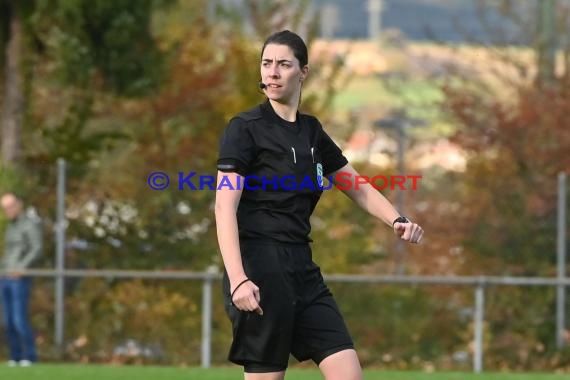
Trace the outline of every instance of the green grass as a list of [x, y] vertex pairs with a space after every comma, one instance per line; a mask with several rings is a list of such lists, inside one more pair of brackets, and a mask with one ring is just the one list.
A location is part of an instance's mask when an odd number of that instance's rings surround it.
[[[443, 95], [437, 84], [433, 81], [415, 78], [411, 78], [404, 80], [395, 80], [388, 82], [382, 80], [375, 76], [359, 77], [352, 79], [347, 87], [338, 93], [333, 102], [333, 111], [342, 114], [350, 111], [361, 110], [366, 115], [367, 111], [373, 110], [378, 111], [379, 107], [384, 109], [385, 113], [391, 110], [406, 109], [407, 116], [422, 120], [427, 124], [423, 127], [412, 129], [411, 133], [416, 137], [424, 137], [428, 138], [446, 136], [452, 134], [456, 128], [447, 122], [438, 105], [443, 99]], [[378, 117], [377, 113], [373, 116]]]
[[394, 94], [389, 93], [380, 80], [374, 77], [358, 77], [352, 79], [347, 87], [337, 94], [333, 101], [335, 110], [340, 111], [346, 111], [363, 107], [371, 107], [380, 105], [387, 106], [395, 106], [397, 101]]
[[[333, 102], [335, 110], [344, 111], [366, 107], [376, 107], [381, 106], [389, 108], [399, 108], [404, 107], [408, 108], [408, 112], [424, 112], [427, 104], [432, 109], [432, 104], [442, 100], [443, 95], [435, 83], [427, 80], [410, 78], [406, 80], [394, 80], [389, 83], [393, 83], [387, 87], [387, 82], [383, 81], [375, 76], [369, 76], [365, 77], [358, 77], [351, 80], [347, 87], [338, 93]], [[423, 115], [415, 115], [419, 117]]]
[[[217, 368], [206, 370], [195, 368], [144, 366], [81, 365], [77, 364], [38, 364], [28, 368], [11, 368], [4, 366], [0, 367], [0, 379], [21, 380], [77, 380], [131, 380], [188, 380], [192, 379], [201, 380], [220, 380], [243, 379], [240, 367]], [[568, 379], [568, 375], [540, 374], [517, 374], [495, 373], [483, 374], [440, 372], [431, 373], [411, 372], [398, 372], [374, 370], [367, 370], [364, 375], [364, 379], [371, 380], [504, 380], [557, 380]], [[287, 371], [286, 379], [292, 379], [313, 380], [322, 379], [320, 372], [316, 369], [303, 369], [293, 368]]]

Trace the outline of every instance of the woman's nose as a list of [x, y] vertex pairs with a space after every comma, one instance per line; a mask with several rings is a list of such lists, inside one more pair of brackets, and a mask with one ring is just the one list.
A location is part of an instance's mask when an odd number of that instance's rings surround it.
[[277, 65], [276, 65], [271, 68], [270, 73], [272, 77], [279, 77], [280, 73], [279, 75], [279, 69]]

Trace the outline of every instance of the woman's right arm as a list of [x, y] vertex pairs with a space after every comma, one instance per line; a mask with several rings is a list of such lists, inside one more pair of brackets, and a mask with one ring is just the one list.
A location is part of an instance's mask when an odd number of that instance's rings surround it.
[[[220, 249], [225, 269], [228, 275], [230, 286], [230, 291], [233, 295], [232, 302], [238, 309], [246, 311], [254, 311], [262, 315], [262, 311], [259, 305], [260, 300], [259, 289], [252, 281], [246, 281], [248, 278], [243, 267], [241, 256], [238, 231], [237, 218], [236, 214], [242, 192], [241, 188], [237, 183], [243, 183], [243, 177], [236, 173], [227, 173], [218, 171], [217, 185], [215, 204], [215, 213], [218, 242]], [[219, 185], [226, 176], [223, 187]], [[225, 184], [231, 183], [231, 188]]]

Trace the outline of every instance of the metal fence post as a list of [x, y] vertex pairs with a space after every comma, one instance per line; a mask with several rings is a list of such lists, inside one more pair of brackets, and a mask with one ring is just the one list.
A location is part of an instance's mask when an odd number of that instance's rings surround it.
[[56, 269], [55, 286], [55, 291], [54, 342], [56, 347], [56, 351], [60, 358], [63, 356], [64, 326], [64, 315], [65, 311], [64, 304], [65, 291], [64, 284], [64, 276], [63, 272], [65, 267], [65, 231], [66, 227], [65, 216], [65, 193], [66, 171], [65, 159], [57, 159], [57, 201], [55, 231]]
[[[558, 188], [557, 247], [557, 279], [564, 280], [566, 276], [566, 174], [562, 172], [558, 174]], [[565, 336], [566, 324], [565, 320], [566, 294], [565, 284], [559, 283], [557, 286], [556, 321], [556, 342], [557, 348], [562, 349], [565, 345]]]
[[211, 347], [212, 325], [212, 293], [213, 281], [217, 272], [217, 267], [209, 267], [206, 272], [206, 277], [204, 278], [202, 304], [202, 333], [201, 356], [201, 364], [202, 368], [210, 368], [211, 364]]
[[475, 293], [475, 304], [474, 327], [474, 348], [473, 367], [475, 373], [481, 373], [483, 369], [483, 347], [484, 325], [484, 306], [485, 302], [484, 281], [482, 281], [476, 286]]

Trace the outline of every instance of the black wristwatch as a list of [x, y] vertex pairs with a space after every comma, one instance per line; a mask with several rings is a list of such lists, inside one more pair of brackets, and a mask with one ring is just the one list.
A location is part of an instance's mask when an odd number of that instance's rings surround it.
[[407, 218], [403, 216], [400, 216], [393, 221], [392, 225], [393, 227], [396, 222], [403, 223], [410, 223], [410, 220]]

